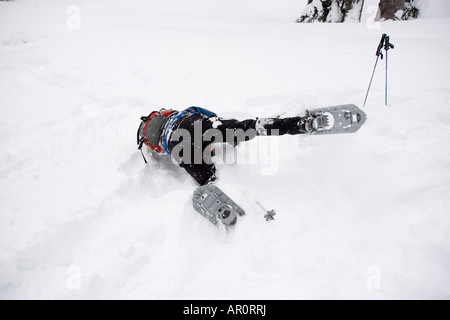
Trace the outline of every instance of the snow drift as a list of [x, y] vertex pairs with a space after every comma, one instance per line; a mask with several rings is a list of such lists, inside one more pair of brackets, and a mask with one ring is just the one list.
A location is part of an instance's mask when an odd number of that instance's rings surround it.
[[[449, 219], [450, 179], [449, 16], [433, 16], [435, 1], [429, 1], [428, 15], [417, 21], [373, 24], [293, 24], [304, 4], [293, 1], [222, 1], [218, 0], [120, 1], [53, 1], [21, 0], [0, 3], [0, 295], [1, 299], [36, 298], [256, 299], [341, 298], [345, 299], [450, 298], [450, 223]], [[306, 109], [354, 102], [361, 106], [375, 59], [375, 52], [381, 33], [388, 33], [397, 48], [390, 53], [390, 106], [384, 106], [384, 77], [382, 64], [377, 72], [366, 109], [368, 120], [357, 134], [316, 137], [284, 137], [279, 140], [278, 170], [262, 176], [263, 158], [259, 165], [219, 166], [219, 186], [248, 212], [228, 234], [223, 234], [191, 208], [191, 198], [196, 183], [168, 159], [152, 158], [146, 166], [134, 144], [139, 117], [164, 106], [179, 109], [195, 105], [211, 109], [224, 117], [240, 118], [303, 114]], [[267, 223], [251, 194], [269, 209], [277, 209], [276, 221]]]

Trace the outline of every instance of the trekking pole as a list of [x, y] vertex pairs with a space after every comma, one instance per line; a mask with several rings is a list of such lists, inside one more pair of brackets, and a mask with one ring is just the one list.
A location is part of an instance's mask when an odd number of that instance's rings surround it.
[[363, 107], [364, 106], [366, 105], [367, 100], [374, 76], [376, 69], [380, 57], [381, 55], [381, 59], [383, 59], [383, 55], [382, 51], [383, 47], [385, 44], [386, 37], [388, 37], [387, 34], [383, 34], [380, 42], [377, 49], [376, 54], [377, 57], [373, 71], [369, 85], [366, 95]]
[[274, 210], [267, 210], [257, 199], [252, 193], [248, 191], [248, 192], [251, 197], [255, 202], [266, 214], [264, 217], [266, 220], [267, 221], [271, 221], [275, 219], [274, 216], [276, 215], [276, 211]]
[[267, 220], [265, 221], [270, 221], [274, 220], [274, 216], [276, 215], [276, 211], [274, 210], [266, 210], [266, 209], [255, 197], [254, 199], [256, 203], [262, 210], [266, 212], [266, 215], [263, 217]]
[[387, 107], [388, 103], [388, 52], [390, 49], [394, 49], [394, 45], [390, 43], [390, 38], [391, 37], [387, 36], [385, 38], [385, 44], [384, 48], [386, 52], [386, 67], [385, 86], [385, 104]]

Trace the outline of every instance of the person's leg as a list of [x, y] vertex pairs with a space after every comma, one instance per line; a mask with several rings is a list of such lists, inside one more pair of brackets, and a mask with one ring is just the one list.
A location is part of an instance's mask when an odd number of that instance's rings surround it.
[[232, 119], [226, 120], [220, 119], [220, 124], [216, 128], [221, 131], [222, 135], [226, 137], [229, 131], [234, 132], [241, 130], [246, 133], [245, 141], [252, 139], [257, 136], [262, 135], [266, 136], [275, 135], [296, 135], [308, 133], [328, 125], [328, 117], [324, 115], [320, 115], [312, 116], [308, 115], [304, 117], [278, 118], [269, 118], [251, 119], [240, 121]]
[[257, 132], [257, 135], [269, 135], [294, 135], [303, 134], [308, 132], [304, 126], [306, 119], [301, 117], [295, 117], [291, 118], [267, 118], [257, 119], [255, 124], [255, 128]]
[[214, 165], [215, 164], [208, 164], [204, 163], [200, 164], [185, 164], [181, 163], [180, 167], [184, 168], [191, 177], [193, 177], [196, 182], [201, 186], [203, 186], [207, 184], [216, 180], [216, 176], [215, 175], [216, 169]]
[[251, 140], [257, 136], [286, 135], [295, 135], [307, 133], [309, 132], [308, 123], [309, 117], [294, 117], [290, 118], [271, 118], [251, 119], [240, 121], [233, 119], [220, 119], [220, 124], [215, 128], [220, 131], [225, 141], [233, 145], [237, 145], [239, 142]]
[[[206, 159], [204, 158], [206, 153], [205, 150], [210, 143], [202, 140], [203, 134], [208, 128], [208, 124], [203, 116], [199, 114], [192, 114], [185, 118], [180, 123], [175, 129], [172, 134], [172, 139], [178, 129], [184, 130], [184, 134], [188, 134], [189, 142], [181, 146], [179, 142], [183, 143], [184, 138], [182, 138], [180, 142], [179, 139], [169, 141], [169, 151], [171, 152], [172, 156], [178, 163], [180, 167], [184, 168], [189, 175], [201, 186], [203, 186], [216, 179], [215, 173], [216, 169], [214, 164], [210, 158]], [[198, 137], [194, 135], [197, 125], [201, 134]], [[203, 141], [195, 141], [195, 139], [200, 139]]]

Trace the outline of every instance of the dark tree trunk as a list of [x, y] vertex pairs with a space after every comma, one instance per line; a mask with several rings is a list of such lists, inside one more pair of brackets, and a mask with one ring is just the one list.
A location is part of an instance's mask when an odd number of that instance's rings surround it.
[[380, 19], [391, 20], [396, 20], [400, 17], [396, 17], [396, 13], [400, 10], [404, 10], [405, 6], [405, 0], [381, 0], [379, 4], [379, 15]]

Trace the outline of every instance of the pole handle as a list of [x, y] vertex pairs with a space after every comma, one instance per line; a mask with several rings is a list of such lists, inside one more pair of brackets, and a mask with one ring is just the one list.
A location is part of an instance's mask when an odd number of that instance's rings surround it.
[[382, 56], [381, 57], [382, 60], [383, 58], [382, 50], [385, 45], [385, 41], [387, 36], [388, 38], [387, 34], [383, 34], [377, 49], [376, 54], [377, 58], [378, 56]]

